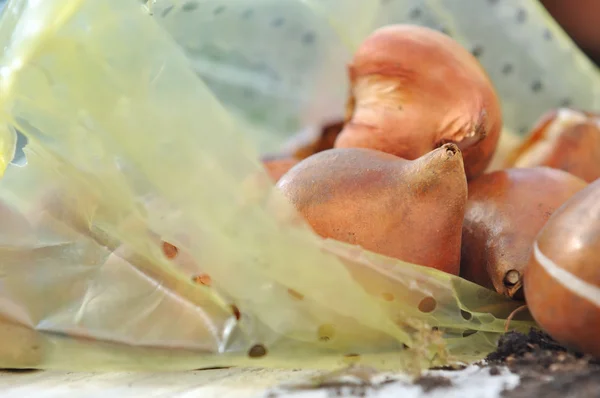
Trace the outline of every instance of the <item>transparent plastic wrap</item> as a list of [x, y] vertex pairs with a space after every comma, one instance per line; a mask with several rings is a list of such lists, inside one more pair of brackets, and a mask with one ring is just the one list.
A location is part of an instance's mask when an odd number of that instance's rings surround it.
[[537, 0], [451, 0], [383, 0], [379, 1], [345, 0], [265, 0], [250, 2], [242, 0], [155, 0], [151, 2], [154, 19], [171, 34], [192, 62], [193, 68], [226, 107], [255, 127], [254, 136], [261, 151], [275, 150], [300, 129], [317, 135], [322, 125], [342, 118], [348, 89], [346, 66], [359, 42], [378, 27], [393, 23], [409, 23], [423, 25], [446, 32], [477, 56], [495, 84], [502, 101], [504, 124], [507, 131], [524, 134], [542, 114], [553, 107], [572, 106], [600, 112], [600, 76], [597, 69], [577, 47]]
[[[150, 17], [145, 7], [132, 0], [11, 0], [0, 22], [0, 41], [5, 49], [1, 63], [1, 121], [20, 130], [28, 139], [26, 166], [10, 165], [0, 183], [3, 223], [0, 229], [0, 309], [0, 367], [90, 370], [147, 369], [188, 369], [219, 366], [270, 366], [334, 368], [351, 362], [404, 370], [478, 359], [493, 349], [509, 314], [520, 305], [462, 279], [435, 270], [390, 259], [345, 244], [317, 237], [275, 189], [259, 163], [260, 132], [271, 134], [264, 119], [251, 126], [247, 118], [236, 116], [214, 87], [198, 77], [198, 66], [183, 42], [156, 23], [156, 16], [191, 13], [206, 2], [173, 2], [173, 9], [153, 3]], [[350, 18], [360, 17], [336, 1], [300, 2], [278, 0], [257, 2], [266, 6], [281, 3], [305, 7], [315, 26], [334, 37], [348, 30]], [[316, 92], [308, 90], [303, 97], [293, 90], [290, 98], [303, 106], [272, 108], [271, 112], [288, 112], [304, 124], [311, 113], [305, 106]], [[325, 77], [318, 67], [326, 50], [301, 75], [315, 91]], [[525, 330], [534, 324], [526, 318], [512, 321], [511, 328]], [[226, 6], [243, 15], [247, 2], [229, 1]], [[208, 29], [197, 33], [208, 41], [217, 37]], [[378, 9], [364, 8], [362, 16], [377, 15]], [[171, 23], [191, 26], [192, 20], [174, 19]], [[297, 73], [281, 69], [282, 79]], [[242, 31], [223, 42], [247, 36]], [[194, 25], [209, 23], [197, 15]], [[209, 19], [226, 11], [214, 9]], [[339, 43], [357, 40], [350, 34]]]

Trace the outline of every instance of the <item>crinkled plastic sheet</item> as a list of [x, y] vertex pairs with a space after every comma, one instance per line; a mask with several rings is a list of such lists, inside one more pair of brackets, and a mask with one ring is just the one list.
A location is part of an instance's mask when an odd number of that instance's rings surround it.
[[[244, 117], [235, 116], [198, 74], [198, 68], [182, 40], [156, 22], [156, 16], [179, 12], [181, 25], [193, 23], [183, 17], [209, 2], [174, 2], [169, 13], [157, 3], [152, 16], [134, 0], [12, 0], [0, 21], [0, 41], [5, 49], [0, 70], [2, 122], [23, 132], [28, 138], [26, 166], [10, 165], [0, 183], [3, 222], [0, 228], [0, 366], [73, 369], [77, 370], [174, 369], [237, 365], [330, 368], [356, 362], [382, 367], [408, 370], [455, 361], [474, 361], [493, 349], [508, 316], [519, 304], [457, 277], [376, 255], [345, 244], [316, 237], [274, 188], [259, 163], [258, 139]], [[314, 14], [314, 27], [343, 36], [344, 24], [353, 14], [336, 1], [276, 1], [256, 3], [274, 7], [283, 3]], [[161, 250], [163, 241], [176, 245], [181, 251], [170, 261]], [[201, 14], [197, 16], [198, 36], [212, 40]], [[226, 8], [243, 14], [247, 3], [231, 0]], [[510, 327], [526, 331], [533, 322], [526, 319], [513, 321]], [[197, 275], [210, 275], [210, 287], [191, 281]], [[300, 102], [319, 97], [306, 91]], [[236, 32], [222, 40], [236, 42]], [[214, 9], [210, 18], [226, 11]]]
[[151, 5], [154, 19], [169, 32], [190, 59], [193, 68], [222, 103], [235, 115], [246, 120], [258, 147], [265, 151], [275, 150], [300, 128], [317, 132], [323, 124], [342, 118], [348, 89], [346, 66], [354, 50], [373, 29], [391, 23], [413, 23], [444, 31], [476, 55], [492, 79], [501, 98], [505, 129], [520, 134], [525, 133], [539, 117], [549, 109], [560, 106], [569, 106], [600, 111], [600, 76], [595, 65], [589, 61], [548, 14], [538, 0], [375, 0], [371, 1], [357, 0], [154, 0]]

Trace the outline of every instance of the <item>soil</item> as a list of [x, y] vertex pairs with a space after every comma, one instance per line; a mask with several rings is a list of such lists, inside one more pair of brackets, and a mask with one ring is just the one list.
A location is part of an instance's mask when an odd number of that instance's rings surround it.
[[490, 374], [494, 374], [494, 368], [499, 365], [507, 366], [511, 372], [520, 375], [521, 379], [519, 386], [512, 390], [503, 392], [503, 397], [508, 398], [540, 397], [549, 398], [559, 398], [600, 397], [600, 361], [565, 348], [557, 343], [546, 333], [533, 329], [527, 334], [512, 332], [508, 333], [500, 339], [497, 350], [489, 355], [484, 366], [490, 368]]
[[[497, 350], [490, 354], [478, 365], [489, 370], [489, 374], [493, 376], [501, 374], [499, 367], [506, 366], [511, 372], [519, 375], [521, 379], [520, 384], [512, 390], [505, 390], [502, 394], [502, 398], [528, 398], [533, 397], [556, 398], [579, 398], [600, 397], [600, 361], [593, 358], [568, 349], [560, 345], [547, 334], [537, 329], [531, 329], [529, 333], [509, 332], [499, 339]], [[426, 390], [450, 386], [450, 380], [443, 377], [435, 377], [435, 380], [416, 380]]]
[[[491, 376], [502, 375], [500, 368], [507, 367], [511, 372], [520, 376], [520, 383], [515, 389], [502, 391], [502, 398], [527, 398], [532, 397], [555, 398], [577, 398], [600, 397], [600, 361], [570, 350], [560, 345], [544, 332], [533, 328], [528, 334], [509, 332], [500, 339], [496, 351], [488, 355], [486, 359], [477, 365], [488, 370]], [[378, 383], [371, 383], [371, 379], [377, 372], [368, 368], [354, 367], [341, 373], [355, 377], [355, 382], [337, 380], [334, 374], [321, 380], [314, 380], [306, 385], [295, 385], [292, 390], [315, 389], [327, 389], [334, 396], [367, 396], [369, 391], [378, 389], [389, 383], [394, 383], [394, 380], [383, 380]], [[414, 380], [415, 384], [419, 384], [426, 393], [439, 388], [447, 388], [452, 386], [452, 382], [448, 377], [433, 375], [424, 375]], [[441, 369], [449, 371], [458, 370], [463, 368], [446, 367]], [[280, 395], [273, 394], [269, 397], [277, 397]]]
[[[536, 329], [531, 329], [529, 333], [509, 332], [499, 339], [497, 350], [490, 354], [478, 365], [489, 370], [490, 375], [495, 376], [501, 374], [498, 366], [506, 366], [511, 372], [519, 375], [521, 379], [519, 385], [511, 390], [504, 390], [502, 398], [526, 398], [533, 397], [556, 398], [579, 398], [600, 397], [600, 360], [596, 359], [568, 349], [560, 345], [546, 333]], [[451, 381], [445, 377], [426, 378], [416, 380], [426, 391], [451, 385]]]

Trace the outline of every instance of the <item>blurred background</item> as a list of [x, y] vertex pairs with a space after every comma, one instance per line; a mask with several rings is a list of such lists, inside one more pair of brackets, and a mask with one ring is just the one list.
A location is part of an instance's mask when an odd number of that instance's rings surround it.
[[600, 1], [596, 0], [540, 0], [544, 6], [554, 18], [572, 38], [575, 42], [597, 65], [600, 65]]
[[[345, 74], [341, 73], [351, 52], [336, 34], [342, 31], [349, 36], [370, 31], [358, 23], [369, 18], [360, 13], [369, 9], [375, 0], [299, 0], [197, 0], [185, 2], [195, 5], [176, 17], [170, 10], [180, 1], [170, 0], [156, 0], [156, 19], [167, 29], [188, 55], [196, 72], [232, 114], [246, 122], [245, 128], [252, 130], [261, 151], [267, 152], [278, 149], [286, 139], [302, 129], [319, 131], [323, 125], [333, 122], [342, 115], [347, 91]], [[540, 116], [551, 108], [566, 106], [600, 112], [600, 79], [593, 66], [545, 17], [540, 16], [539, 1], [589, 59], [600, 67], [600, 0], [378, 0], [380, 5], [378, 14], [374, 19], [374, 26], [392, 23], [416, 23], [442, 30], [459, 41], [477, 57], [490, 75], [502, 100], [505, 128], [523, 136]], [[318, 7], [333, 7], [337, 15], [325, 21], [316, 17]], [[23, 159], [21, 150], [26, 140], [20, 135], [16, 160]], [[1, 10], [8, 0], [0, 0]]]

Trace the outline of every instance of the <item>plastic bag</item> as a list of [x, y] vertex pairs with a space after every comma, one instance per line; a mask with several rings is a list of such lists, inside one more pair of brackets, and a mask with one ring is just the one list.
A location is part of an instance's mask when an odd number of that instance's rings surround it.
[[354, 50], [369, 33], [378, 27], [392, 23], [414, 23], [445, 31], [476, 55], [492, 79], [502, 100], [504, 126], [509, 131], [523, 135], [546, 110], [560, 106], [571, 106], [600, 112], [600, 76], [595, 65], [575, 46], [537, 0], [507, 0], [497, 1], [391, 0], [373, 1], [351, 0], [265, 0], [250, 2], [243, 0], [156, 0], [151, 3], [154, 19], [168, 31], [186, 53], [194, 69], [220, 101], [234, 114], [244, 118], [247, 126], [254, 126], [252, 134], [259, 148], [264, 151], [276, 149], [301, 128], [317, 135], [322, 125], [342, 118], [348, 89], [346, 66]]
[[[519, 304], [464, 280], [434, 270], [393, 260], [335, 241], [320, 239], [308, 229], [288, 203], [274, 190], [259, 161], [257, 129], [268, 133], [273, 124], [259, 119], [251, 129], [247, 118], [236, 116], [228, 96], [198, 76], [198, 61], [184, 45], [185, 34], [179, 37], [156, 22], [156, 15], [191, 12], [205, 3], [173, 2], [171, 12], [155, 3], [152, 18], [139, 2], [120, 0], [12, 0], [0, 22], [0, 41], [5, 49], [0, 67], [2, 120], [28, 136], [26, 166], [11, 165], [0, 183], [0, 196], [4, 222], [0, 230], [0, 336], [12, 343], [0, 346], [0, 366], [86, 370], [149, 369], [185, 369], [234, 365], [330, 368], [357, 362], [384, 368], [411, 369], [480, 358], [493, 349], [507, 317]], [[258, 2], [267, 8], [285, 3], [298, 12], [306, 6], [306, 19], [333, 36], [343, 34], [344, 21], [354, 15], [339, 2], [282, 2]], [[308, 99], [292, 92], [297, 108], [283, 104], [281, 110], [302, 121], [309, 120]], [[196, 26], [210, 26], [192, 37], [214, 38], [209, 22], [198, 18]], [[318, 57], [306, 74], [321, 82], [320, 61]], [[532, 325], [531, 319], [513, 321], [510, 327], [525, 330]], [[226, 4], [243, 15], [243, 1], [231, 1]], [[173, 19], [172, 25], [191, 26], [192, 20]]]

